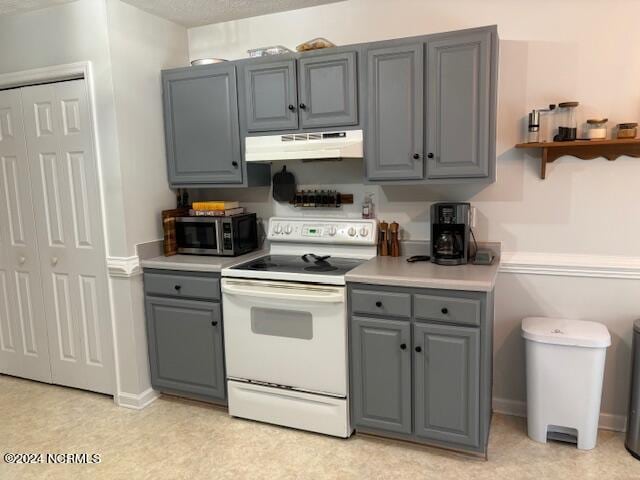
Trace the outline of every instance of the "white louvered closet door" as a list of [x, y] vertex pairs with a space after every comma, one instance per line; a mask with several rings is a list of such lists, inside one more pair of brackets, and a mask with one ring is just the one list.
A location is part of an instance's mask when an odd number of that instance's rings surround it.
[[24, 133], [20, 89], [0, 91], [0, 373], [23, 377], [45, 382], [51, 382], [51, 375], [47, 336], [33, 208], [28, 160]]
[[109, 310], [105, 247], [101, 215], [97, 164], [93, 148], [87, 90], [84, 80], [71, 81], [23, 88], [22, 94], [25, 129], [38, 241], [53, 383], [111, 394], [115, 391], [113, 349]]

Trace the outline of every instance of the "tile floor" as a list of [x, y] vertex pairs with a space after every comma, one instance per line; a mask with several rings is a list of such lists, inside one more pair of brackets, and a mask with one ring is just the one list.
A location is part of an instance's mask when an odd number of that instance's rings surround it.
[[164, 396], [142, 411], [117, 408], [110, 397], [0, 375], [0, 453], [21, 452], [100, 453], [102, 462], [96, 465], [11, 465], [0, 460], [0, 480], [41, 478], [52, 479], [294, 479], [511, 479], [640, 479], [640, 462], [632, 458], [623, 447], [623, 434], [601, 430], [597, 449], [587, 452], [559, 443], [539, 444], [527, 439], [523, 418], [494, 415], [491, 433], [488, 461], [446, 451], [369, 437], [357, 436], [344, 440], [228, 417], [223, 410], [205, 404]]

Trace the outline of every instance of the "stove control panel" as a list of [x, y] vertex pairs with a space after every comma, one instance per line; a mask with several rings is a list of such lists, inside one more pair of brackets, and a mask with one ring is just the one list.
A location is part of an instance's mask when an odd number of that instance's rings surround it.
[[299, 217], [301, 218], [290, 218], [274, 217], [269, 220], [268, 238], [272, 241], [286, 242], [311, 243], [344, 244], [375, 245], [377, 241], [377, 220], [357, 219], [324, 219]]

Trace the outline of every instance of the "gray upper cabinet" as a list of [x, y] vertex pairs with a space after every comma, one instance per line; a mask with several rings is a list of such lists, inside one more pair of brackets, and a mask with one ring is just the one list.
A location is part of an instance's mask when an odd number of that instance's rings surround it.
[[352, 400], [354, 421], [356, 425], [409, 434], [412, 430], [411, 417], [411, 373], [410, 322], [403, 321], [354, 317], [352, 323]]
[[243, 180], [237, 99], [236, 68], [233, 64], [219, 64], [210, 66], [166, 71], [162, 72], [164, 99], [165, 131], [169, 182], [174, 187], [189, 185], [242, 184]]
[[366, 84], [367, 110], [365, 141], [366, 176], [368, 180], [419, 180], [424, 178], [423, 141], [423, 90], [424, 86], [423, 43], [412, 44], [368, 49], [366, 53], [366, 63], [367, 79]]
[[220, 304], [206, 301], [147, 296], [146, 303], [147, 329], [152, 386], [162, 391], [176, 392], [219, 401], [224, 401], [226, 397], [222, 332], [222, 324]]
[[299, 112], [302, 128], [314, 128], [353, 125], [358, 123], [357, 61], [356, 51], [335, 54], [302, 56], [299, 61]]
[[427, 84], [428, 88], [426, 105], [427, 125], [427, 174], [430, 179], [446, 178], [489, 177], [490, 157], [495, 155], [495, 134], [491, 125], [491, 62], [492, 36], [490, 31], [481, 31], [473, 33], [457, 34], [427, 41]]
[[414, 324], [415, 432], [417, 436], [427, 439], [478, 448], [480, 444], [479, 421], [479, 398], [480, 330], [476, 328], [431, 324]]
[[246, 129], [250, 132], [277, 130], [294, 130], [298, 128], [296, 80], [296, 62], [294, 58], [289, 60], [261, 62], [244, 66], [244, 82], [246, 110]]

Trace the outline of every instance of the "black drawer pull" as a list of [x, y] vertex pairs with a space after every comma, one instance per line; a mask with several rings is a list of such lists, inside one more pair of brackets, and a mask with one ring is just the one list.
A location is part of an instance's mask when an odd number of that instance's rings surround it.
[[420, 158], [420, 155], [418, 153], [414, 153], [416, 154], [413, 154], [413, 159], [417, 159], [416, 160]]
[[378, 301], [375, 303], [376, 307], [381, 308], [382, 306], [382, 302], [380, 301]]
[[448, 309], [445, 307], [444, 306], [441, 310], [441, 313], [446, 315], [447, 313], [448, 315]]
[[404, 343], [403, 342], [400, 346], [401, 350], [405, 350], [407, 347], [408, 346]]
[[294, 111], [295, 110], [295, 106], [293, 104], [289, 104], [291, 105], [288, 105], [288, 109], [291, 111]]
[[306, 110], [306, 104], [302, 103], [300, 103], [299, 106], [299, 108], [304, 110], [305, 108]]
[[237, 168], [238, 166], [238, 162], [236, 161], [232, 161], [232, 166]]
[[427, 157], [430, 159], [434, 158], [434, 154], [432, 153], [428, 153]]
[[218, 325], [218, 321], [215, 321], [215, 320], [211, 322], [212, 327], [213, 326], [217, 326]]
[[176, 291], [180, 291], [181, 289], [181, 285], [175, 285], [174, 288]]
[[415, 349], [416, 352], [420, 353], [422, 350], [423, 349], [419, 346], [416, 346]]

